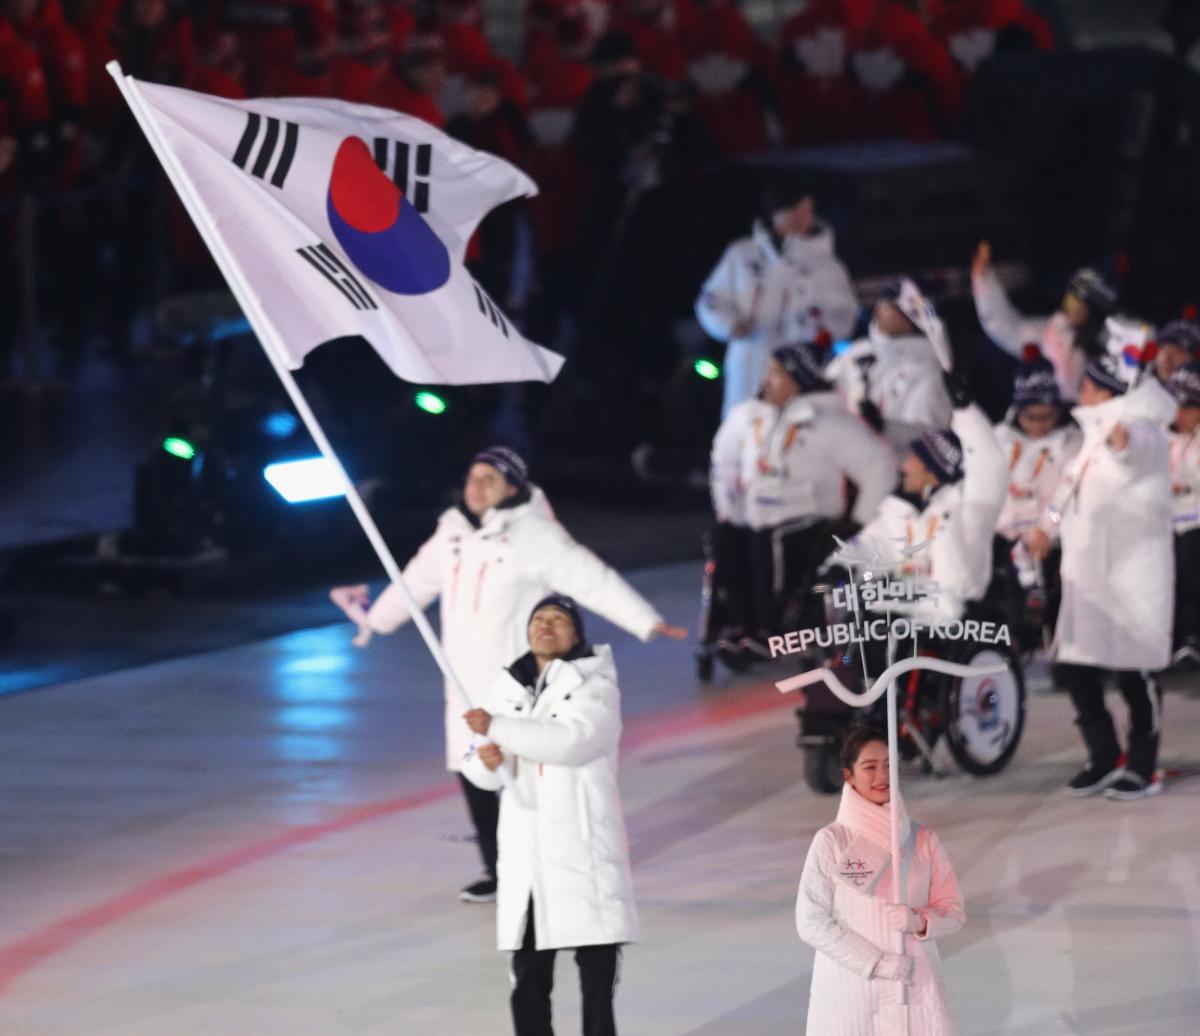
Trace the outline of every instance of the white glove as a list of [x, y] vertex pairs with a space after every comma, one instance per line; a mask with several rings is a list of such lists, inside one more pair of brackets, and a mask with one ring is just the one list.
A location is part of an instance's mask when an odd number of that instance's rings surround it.
[[872, 972], [872, 977], [878, 979], [902, 982], [906, 985], [912, 985], [915, 967], [915, 961], [913, 957], [885, 952], [876, 964]]
[[902, 904], [885, 904], [885, 923], [889, 929], [912, 934], [916, 934], [924, 930], [926, 926], [926, 919], [921, 913]]

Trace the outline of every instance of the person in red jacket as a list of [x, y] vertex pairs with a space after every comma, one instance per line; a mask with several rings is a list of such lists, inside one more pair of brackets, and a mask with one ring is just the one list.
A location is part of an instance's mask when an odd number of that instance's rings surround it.
[[965, 75], [971, 75], [983, 61], [999, 51], [1028, 49], [1051, 50], [1056, 46], [1053, 30], [1044, 18], [1026, 8], [1022, 0], [922, 0], [921, 13], [932, 35], [941, 43]]
[[646, 71], [672, 82], [680, 82], [687, 76], [687, 57], [682, 41], [683, 37], [692, 31], [695, 20], [695, 13], [689, 0], [617, 0], [610, 30], [629, 35], [642, 66]]
[[697, 0], [694, 22], [683, 38], [687, 61], [687, 78], [695, 88], [697, 112], [712, 134], [720, 151], [727, 155], [738, 155], [763, 150], [768, 144], [766, 114], [774, 93], [769, 80], [767, 50], [747, 22], [734, 0]]
[[463, 109], [471, 83], [483, 75], [494, 77], [505, 100], [523, 111], [528, 105], [528, 93], [524, 77], [513, 63], [495, 52], [483, 31], [481, 6], [477, 0], [440, 0], [437, 10], [438, 31], [444, 48], [447, 76], [444, 94], [439, 100], [448, 117], [457, 114]]
[[336, 52], [337, 34], [336, 0], [220, 0], [212, 5], [206, 33], [213, 36], [222, 31], [236, 32], [245, 55], [248, 92], [255, 96], [328, 96], [333, 86], [331, 62]]
[[0, 15], [0, 197], [11, 196], [19, 189], [21, 167], [43, 161], [49, 149], [50, 138], [47, 130], [52, 110], [48, 83], [36, 51], [21, 38], [7, 19]]
[[443, 45], [436, 35], [417, 32], [409, 37], [406, 48], [393, 60], [393, 73], [383, 82], [378, 104], [382, 107], [420, 118], [439, 128], [444, 126], [445, 118], [437, 100], [446, 83], [446, 64]]
[[809, 143], [848, 138], [901, 137], [917, 140], [937, 139], [954, 122], [961, 106], [962, 77], [943, 46], [934, 39], [916, 14], [898, 0], [818, 0], [785, 23], [780, 32], [781, 95], [786, 138], [792, 143]]

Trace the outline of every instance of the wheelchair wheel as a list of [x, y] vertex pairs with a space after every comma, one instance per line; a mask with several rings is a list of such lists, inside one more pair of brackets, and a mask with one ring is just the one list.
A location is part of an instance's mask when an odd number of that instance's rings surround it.
[[1024, 726], [1026, 697], [1023, 673], [1019, 660], [1008, 650], [994, 647], [974, 647], [955, 660], [970, 665], [1003, 662], [1007, 668], [1000, 673], [949, 679], [944, 691], [942, 705], [947, 745], [954, 759], [963, 770], [977, 776], [991, 775], [1005, 768], [1017, 749]]

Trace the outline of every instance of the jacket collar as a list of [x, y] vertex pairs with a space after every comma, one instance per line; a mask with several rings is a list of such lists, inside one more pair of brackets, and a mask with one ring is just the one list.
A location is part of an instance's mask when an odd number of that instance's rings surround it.
[[[880, 806], [867, 801], [846, 782], [843, 788], [836, 821], [863, 836], [887, 852], [891, 852], [891, 805]], [[907, 840], [912, 826], [901, 797], [895, 793], [894, 802], [900, 813], [900, 841], [902, 846]]]
[[517, 659], [507, 670], [514, 680], [536, 696], [552, 678], [560, 663], [568, 663], [583, 659], [597, 657], [595, 649], [586, 641], [579, 641], [567, 655], [553, 661], [539, 674], [535, 656], [531, 651]]
[[778, 240], [763, 220], [759, 219], [753, 225], [752, 236], [758, 247], [772, 259], [786, 259], [795, 263], [817, 262], [831, 258], [834, 254], [834, 242], [832, 230], [821, 220], [815, 220], [809, 234], [802, 238], [791, 236]]

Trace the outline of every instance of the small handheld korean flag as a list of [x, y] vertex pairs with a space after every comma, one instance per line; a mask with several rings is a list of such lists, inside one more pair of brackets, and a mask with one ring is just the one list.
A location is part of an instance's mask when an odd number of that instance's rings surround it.
[[466, 245], [481, 219], [498, 204], [537, 192], [536, 184], [511, 164], [461, 144], [421, 120], [377, 108], [329, 99], [263, 99], [233, 101], [125, 77], [126, 91], [157, 144], [173, 182], [186, 178], [191, 212], [211, 246], [224, 251], [223, 269], [231, 266], [273, 328], [288, 367], [298, 369], [306, 354], [330, 339], [357, 334], [368, 340], [395, 374], [409, 382], [451, 384], [554, 379], [564, 359], [524, 338], [462, 264]]

